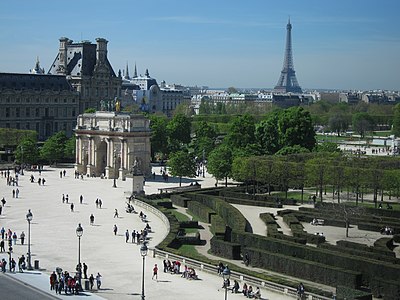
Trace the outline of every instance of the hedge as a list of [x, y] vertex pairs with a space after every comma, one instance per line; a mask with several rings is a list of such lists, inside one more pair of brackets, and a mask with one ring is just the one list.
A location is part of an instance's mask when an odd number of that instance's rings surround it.
[[354, 288], [361, 286], [361, 282], [362, 274], [359, 272], [349, 270], [310, 261], [296, 257], [291, 257], [280, 253], [276, 253], [254, 248], [245, 248], [245, 252], [249, 253], [250, 259], [250, 263], [252, 266], [259, 267], [271, 270], [275, 272], [283, 273], [292, 276], [328, 285], [334, 286], [338, 284]]
[[199, 226], [198, 221], [181, 221], [180, 223], [179, 221], [180, 228], [199, 228]]
[[225, 236], [225, 233], [226, 225], [223, 219], [219, 216], [215, 214], [213, 215], [211, 215], [211, 225], [210, 230], [211, 232], [214, 236], [223, 237]]
[[268, 237], [258, 236], [260, 235], [232, 231], [232, 242], [241, 244], [243, 246], [250, 245], [254, 248], [263, 250], [274, 253], [279, 253], [288, 257], [295, 257], [313, 262], [335, 267], [362, 272], [364, 281], [367, 284], [373, 281], [378, 276], [387, 279], [400, 280], [400, 266], [381, 261], [377, 261], [351, 255], [344, 253], [340, 253], [326, 249], [309, 247], [288, 241], [283, 241]]
[[177, 236], [177, 240], [183, 245], [201, 245], [202, 243], [202, 242], [200, 238], [200, 234], [198, 231], [197, 233], [188, 235], [181, 236]]
[[187, 203], [187, 207], [189, 211], [193, 213], [196, 217], [198, 217], [200, 221], [208, 223], [211, 223], [211, 216], [216, 214], [215, 211], [208, 207], [196, 201], [188, 201]]
[[191, 200], [181, 195], [172, 194], [170, 197], [171, 200], [173, 204], [174, 204], [181, 207], [187, 208], [187, 202]]
[[358, 250], [376, 253], [380, 255], [384, 255], [392, 257], [395, 257], [395, 253], [390, 251], [382, 251], [382, 249], [379, 249], [375, 247], [370, 247], [366, 245], [348, 241], [340, 240], [341, 241], [337, 241], [336, 244], [338, 247], [345, 248], [357, 249]]
[[237, 260], [241, 259], [241, 246], [240, 244], [228, 242], [218, 238], [214, 236], [210, 241], [211, 251], [214, 255], [220, 256], [228, 259], [232, 259]]
[[336, 299], [358, 300], [372, 300], [372, 294], [367, 292], [362, 291], [353, 289], [350, 288], [345, 286], [339, 285], [336, 289]]

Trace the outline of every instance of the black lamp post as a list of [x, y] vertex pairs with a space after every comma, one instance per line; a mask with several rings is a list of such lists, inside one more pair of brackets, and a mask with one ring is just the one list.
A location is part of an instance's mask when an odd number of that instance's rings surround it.
[[26, 218], [28, 222], [28, 270], [33, 270], [31, 262], [31, 258], [30, 241], [30, 228], [31, 222], [33, 218], [33, 215], [30, 209], [29, 209], [27, 214], [26, 217]]
[[24, 149], [22, 145], [21, 148], [21, 156], [22, 154], [21, 163], [21, 175], [24, 175], [23, 168], [24, 170], [24, 158], [23, 160], [24, 156], [23, 158], [24, 153]]
[[230, 273], [231, 273], [229, 268], [227, 267], [229, 266], [226, 266], [222, 273], [224, 282], [225, 290], [225, 300], [227, 300], [227, 296], [228, 282], [230, 278]]
[[148, 248], [146, 244], [147, 243], [143, 243], [143, 244], [140, 249], [140, 252], [143, 259], [142, 278], [142, 292], [141, 299], [144, 300], [145, 300], [144, 288], [144, 284], [145, 268], [145, 258], [147, 255]]
[[117, 172], [116, 163], [117, 153], [114, 149], [113, 164], [114, 168], [114, 172], [113, 187], [115, 188], [117, 187], [116, 182], [116, 177], [117, 173], [115, 172]]
[[81, 269], [80, 254], [80, 247], [81, 237], [83, 234], [83, 229], [81, 225], [81, 223], [79, 223], [77, 228], [76, 229], [76, 234], [78, 238], [78, 264], [77, 269], [78, 273], [79, 285], [80, 290], [82, 291], [81, 276], [82, 276], [81, 271], [82, 267]]

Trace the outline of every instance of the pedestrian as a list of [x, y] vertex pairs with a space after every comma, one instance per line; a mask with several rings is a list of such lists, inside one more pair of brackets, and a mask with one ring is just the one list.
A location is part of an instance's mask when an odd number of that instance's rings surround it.
[[128, 243], [130, 235], [128, 229], [127, 229], [125, 233], [126, 239], [126, 243]]
[[55, 283], [57, 279], [57, 274], [56, 276], [55, 271], [53, 271], [53, 272], [50, 276], [50, 290], [54, 290], [55, 288]]
[[64, 168], [63, 173], [64, 178], [66, 175], [66, 170]]
[[153, 272], [152, 281], [155, 277], [158, 282], [158, 267], [156, 263], [153, 269]]
[[1, 201], [3, 208], [5, 206], [6, 202], [5, 198], [3, 197]]
[[114, 235], [117, 235], [117, 231], [118, 229], [116, 224], [115, 223], [113, 229]]
[[38, 184], [41, 185], [41, 181], [42, 181], [40, 177], [38, 180]]
[[68, 205], [69, 198], [68, 194], [66, 194], [65, 200]]
[[99, 199], [99, 207], [101, 210], [102, 206], [102, 201], [103, 200]]
[[17, 238], [18, 238], [16, 232], [14, 232], [12, 236], [14, 246], [15, 244], [16, 246]]
[[65, 196], [66, 195], [62, 194], [62, 203], [66, 202], [65, 201]]
[[42, 185], [45, 185], [46, 180], [43, 178], [42, 181]]
[[115, 209], [114, 216], [114, 218], [118, 218], [119, 216], [118, 215], [118, 211], [119, 210]]
[[0, 250], [1, 254], [3, 252], [5, 252], [5, 243], [3, 238], [0, 243]]
[[16, 260], [15, 262], [14, 258], [12, 258], [10, 264], [11, 264], [10, 269], [11, 272], [15, 273], [16, 264]]
[[95, 218], [93, 214], [91, 214], [90, 219], [90, 225], [94, 225], [94, 222]]
[[97, 289], [100, 290], [101, 286], [101, 277], [102, 277], [100, 273], [97, 273], [96, 278], [97, 285]]
[[12, 191], [12, 198], [16, 198], [15, 197], [16, 192], [14, 188]]
[[2, 213], [2, 208], [4, 207], [0, 206], [0, 216]]
[[20, 235], [21, 245], [24, 245], [25, 235], [24, 231], [22, 231]]
[[95, 201], [96, 207], [97, 209], [99, 206], [99, 200], [97, 197]]
[[136, 233], [134, 229], [132, 232], [132, 243], [135, 243]]
[[94, 283], [94, 277], [92, 273], [89, 278], [90, 288], [91, 289], [93, 289]]
[[3, 258], [1, 262], [1, 269], [4, 274], [6, 271], [6, 267], [7, 263], [5, 259]]
[[74, 212], [74, 205], [72, 202], [70, 205], [71, 212]]
[[84, 203], [83, 202], [83, 195], [80, 195], [80, 204]]
[[59, 172], [60, 178], [62, 178], [62, 171]]
[[84, 262], [83, 264], [83, 269], [84, 275], [84, 279], [87, 279], [87, 273], [88, 267]]
[[15, 192], [16, 198], [20, 197], [19, 196], [19, 192], [20, 192], [18, 188], [17, 188]]

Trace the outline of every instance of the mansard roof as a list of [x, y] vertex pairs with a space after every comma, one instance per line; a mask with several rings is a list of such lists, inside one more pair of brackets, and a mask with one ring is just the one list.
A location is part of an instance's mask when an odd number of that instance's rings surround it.
[[59, 75], [30, 74], [16, 73], [0, 73], [0, 90], [12, 89], [13, 90], [33, 90], [40, 91], [45, 90], [60, 91], [64, 90], [68, 91], [72, 91], [73, 89], [69, 82], [67, 80], [65, 76]]

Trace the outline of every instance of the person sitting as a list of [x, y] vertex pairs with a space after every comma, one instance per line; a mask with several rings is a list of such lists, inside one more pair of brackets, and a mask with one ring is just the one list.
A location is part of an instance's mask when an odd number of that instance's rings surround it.
[[255, 292], [254, 293], [254, 298], [257, 299], [261, 299], [261, 293], [259, 287], [257, 287]]
[[193, 268], [189, 268], [188, 271], [188, 279], [198, 279], [198, 277], [194, 269]]
[[150, 223], [146, 223], [145, 229], [149, 232], [151, 232], [151, 228], [149, 224]]
[[251, 285], [248, 287], [247, 294], [247, 298], [252, 298], [253, 296], [253, 289]]
[[237, 280], [234, 280], [234, 284], [232, 288], [232, 293], [236, 293], [235, 294], [239, 292], [239, 284]]
[[246, 283], [244, 283], [243, 286], [242, 291], [243, 295], [247, 297], [248, 292], [248, 288]]

